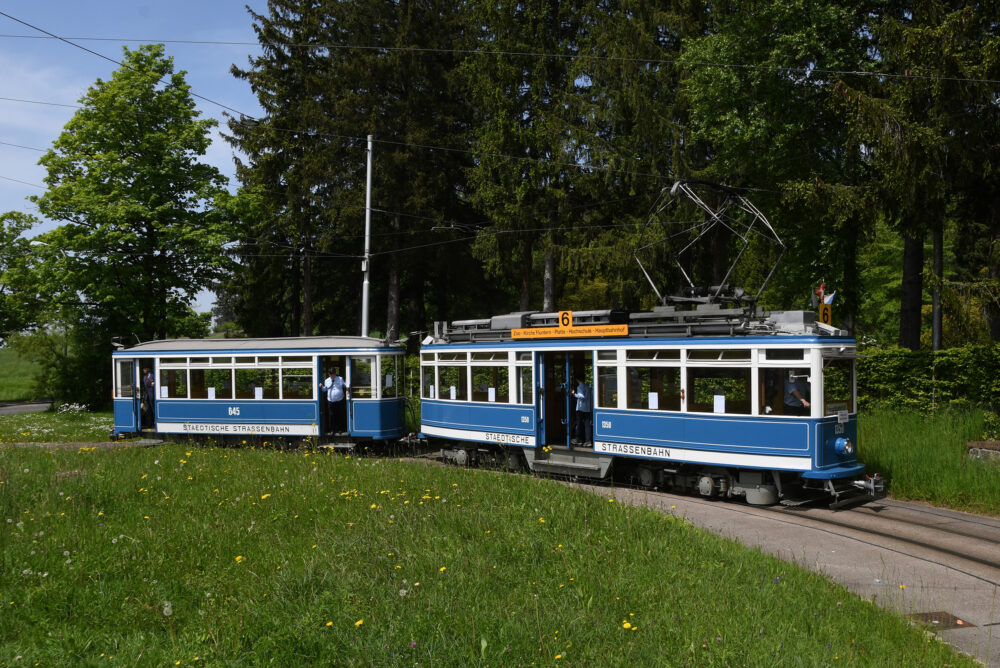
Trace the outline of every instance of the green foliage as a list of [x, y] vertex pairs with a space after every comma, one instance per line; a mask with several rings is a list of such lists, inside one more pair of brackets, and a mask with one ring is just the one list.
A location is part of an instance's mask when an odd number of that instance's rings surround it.
[[858, 392], [859, 406], [863, 409], [878, 407], [906, 409], [922, 412], [932, 412], [952, 406], [973, 406], [996, 410], [1000, 409], [1000, 343], [932, 351], [911, 351], [904, 349], [867, 349], [858, 361]]
[[4, 549], [0, 558], [0, 664], [214, 665], [555, 665], [850, 665], [965, 666], [973, 663], [892, 613], [847, 592], [824, 577], [699, 530], [679, 518], [538, 478], [319, 453], [227, 449], [180, 445], [112, 450], [0, 448], [0, 515]]
[[8, 336], [33, 324], [38, 315], [39, 305], [32, 301], [31, 279], [23, 269], [25, 259], [31, 252], [29, 241], [22, 235], [31, 227], [38, 222], [34, 217], [20, 212], [13, 211], [0, 215], [0, 344]]

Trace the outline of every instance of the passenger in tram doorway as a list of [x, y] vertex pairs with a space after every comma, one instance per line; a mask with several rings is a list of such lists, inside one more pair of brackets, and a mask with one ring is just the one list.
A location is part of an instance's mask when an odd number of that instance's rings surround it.
[[142, 401], [142, 422], [144, 427], [152, 427], [155, 422], [154, 408], [155, 406], [155, 379], [150, 369], [146, 366], [143, 370], [141, 403]]
[[592, 388], [581, 378], [575, 378], [576, 388], [571, 395], [577, 399], [575, 415], [576, 419], [573, 442], [588, 445], [592, 445], [592, 422], [593, 418], [592, 409]]
[[327, 404], [327, 421], [330, 431], [337, 433], [347, 432], [346, 419], [346, 392], [350, 390], [340, 375], [337, 368], [329, 368], [328, 375], [323, 387], [326, 392]]
[[810, 384], [807, 369], [796, 369], [789, 372], [784, 385], [784, 394], [785, 414], [790, 415], [808, 416], [810, 412]]

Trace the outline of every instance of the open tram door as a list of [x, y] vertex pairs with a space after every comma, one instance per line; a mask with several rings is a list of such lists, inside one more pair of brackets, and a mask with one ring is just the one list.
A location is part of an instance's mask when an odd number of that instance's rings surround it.
[[[581, 447], [588, 439], [586, 435], [579, 439], [581, 443], [577, 445], [573, 442], [575, 427], [583, 416], [578, 416], [576, 410], [577, 400], [572, 396], [576, 386], [575, 378], [581, 378], [589, 387], [593, 388], [593, 363], [591, 351], [569, 350], [565, 351], [539, 351], [538, 356], [538, 374], [540, 389], [539, 405], [540, 417], [538, 440], [540, 445], [571, 447]], [[593, 401], [588, 415], [592, 420], [593, 410]]]
[[338, 356], [325, 356], [320, 358], [319, 403], [320, 427], [320, 434], [335, 434], [349, 431], [348, 405], [349, 393], [344, 391], [342, 401], [328, 402], [328, 392], [325, 385], [331, 371], [342, 379], [345, 386], [349, 386], [347, 371], [348, 358], [338, 354]]
[[[135, 433], [141, 431], [143, 418], [141, 401], [142, 397], [142, 387], [140, 370], [143, 360], [132, 358], [115, 357], [113, 361], [113, 370], [114, 386], [113, 390], [114, 434]], [[145, 365], [152, 365], [152, 360], [146, 360]]]

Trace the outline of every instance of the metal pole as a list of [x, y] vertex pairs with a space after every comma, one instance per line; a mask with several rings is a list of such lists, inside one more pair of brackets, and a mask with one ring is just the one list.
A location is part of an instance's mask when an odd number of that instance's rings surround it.
[[372, 172], [373, 154], [373, 135], [368, 135], [367, 162], [366, 200], [365, 219], [365, 247], [362, 268], [364, 274], [362, 300], [362, 325], [361, 336], [368, 336], [369, 328], [369, 263], [370, 251], [371, 217]]

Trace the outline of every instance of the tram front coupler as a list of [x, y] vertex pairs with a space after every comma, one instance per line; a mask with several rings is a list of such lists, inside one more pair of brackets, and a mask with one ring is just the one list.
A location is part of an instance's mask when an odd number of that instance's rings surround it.
[[876, 473], [870, 476], [866, 476], [864, 480], [857, 480], [852, 482], [853, 486], [861, 490], [872, 497], [873, 500], [885, 497], [884, 480], [879, 474]]

